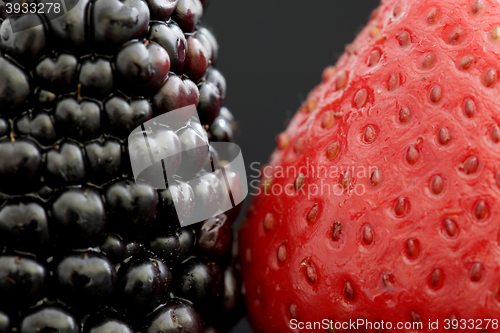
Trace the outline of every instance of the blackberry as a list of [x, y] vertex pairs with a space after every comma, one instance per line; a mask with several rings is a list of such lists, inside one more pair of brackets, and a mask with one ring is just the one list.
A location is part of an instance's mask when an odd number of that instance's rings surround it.
[[62, 308], [49, 306], [43, 306], [34, 309], [25, 315], [19, 325], [18, 331], [21, 333], [36, 333], [42, 331], [49, 332], [72, 333], [76, 333], [80, 332], [80, 325], [77, 319], [71, 314]]
[[222, 116], [218, 116], [214, 121], [209, 131], [210, 135], [212, 141], [219, 142], [231, 142], [233, 138], [233, 134], [232, 125], [227, 119]]
[[5, 313], [1, 312], [0, 313], [0, 333], [5, 333], [9, 332], [10, 322], [10, 318]]
[[[241, 286], [231, 226], [236, 218], [239, 206], [221, 214], [214, 201], [228, 202], [228, 191], [221, 176], [211, 172], [220, 164], [218, 154], [211, 142], [232, 141], [233, 115], [223, 106], [227, 88], [224, 76], [215, 68], [219, 48], [214, 35], [200, 24], [208, 0], [66, 0], [66, 6], [73, 9], [64, 15], [30, 13], [7, 18], [3, 1], [0, 5], [0, 333], [54, 331], [65, 333], [90, 333], [223, 332], [228, 330], [242, 315]], [[135, 181], [130, 159], [148, 161], [152, 158], [163, 160], [145, 169]], [[191, 105], [198, 109], [180, 113], [168, 124], [162, 124], [152, 118]], [[183, 218], [199, 217], [202, 210], [216, 216], [198, 224], [183, 226]], [[151, 182], [164, 175], [160, 186], [152, 187]], [[236, 176], [228, 171], [227, 178], [231, 185]]]
[[198, 313], [188, 304], [178, 299], [171, 304], [159, 309], [152, 317], [150, 321], [144, 330], [147, 333], [177, 332], [180, 333], [203, 333], [203, 323]]
[[111, 295], [116, 281], [116, 273], [113, 264], [104, 256], [90, 252], [70, 255], [60, 261], [57, 265], [53, 272], [56, 286], [57, 297], [76, 309], [84, 309], [93, 306], [99, 306]]
[[124, 318], [115, 312], [109, 311], [105, 311], [98, 314], [92, 316], [86, 321], [85, 326], [83, 332], [88, 333], [134, 333], [133, 328], [128, 324], [126, 322]]

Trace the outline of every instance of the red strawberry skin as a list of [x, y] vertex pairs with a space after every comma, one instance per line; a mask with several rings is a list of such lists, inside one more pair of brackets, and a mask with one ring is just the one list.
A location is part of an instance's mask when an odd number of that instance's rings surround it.
[[[488, 324], [487, 332], [500, 332], [500, 245], [500, 84], [498, 77], [500, 60], [500, 3], [492, 0], [385, 0], [373, 14], [368, 24], [333, 67], [325, 70], [322, 83], [313, 90], [284, 133], [278, 136], [278, 146], [261, 178], [260, 192], [251, 205], [240, 232], [240, 253], [249, 316], [256, 332], [294, 332], [290, 322], [320, 322], [325, 319], [340, 323], [361, 319], [373, 322], [391, 322], [394, 327], [380, 332], [406, 331], [394, 329], [397, 323], [422, 322], [422, 332], [430, 332], [429, 323], [438, 320], [438, 332], [445, 332], [455, 318], [459, 331], [472, 331], [471, 327], [486, 328], [487, 321], [496, 319], [498, 325]], [[328, 332], [323, 327], [307, 331]]]

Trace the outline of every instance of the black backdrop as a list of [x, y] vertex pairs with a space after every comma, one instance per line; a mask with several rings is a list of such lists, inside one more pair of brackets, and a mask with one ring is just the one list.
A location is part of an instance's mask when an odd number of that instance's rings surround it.
[[[343, 52], [345, 44], [350, 43], [368, 20], [370, 13], [378, 4], [379, 0], [212, 0], [204, 16], [204, 24], [213, 31], [220, 45], [217, 67], [226, 77], [228, 88], [225, 104], [233, 113], [237, 120], [239, 129], [234, 140], [240, 145], [247, 168], [247, 174], [251, 175], [252, 171], [248, 166], [253, 162], [266, 163], [275, 146], [275, 136], [285, 129], [287, 123], [304, 100], [311, 89], [320, 82], [323, 69], [327, 66], [335, 64], [336, 60]], [[231, 333], [246, 333], [250, 332], [247, 322], [242, 321]]]

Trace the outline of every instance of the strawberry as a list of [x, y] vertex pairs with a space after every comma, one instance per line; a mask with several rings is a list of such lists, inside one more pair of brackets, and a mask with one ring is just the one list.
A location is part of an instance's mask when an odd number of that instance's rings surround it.
[[[493, 0], [385, 0], [373, 13], [367, 25], [334, 66], [323, 71], [323, 82], [312, 91], [285, 131], [277, 136], [277, 148], [262, 171], [260, 184], [256, 193], [240, 232], [240, 250], [248, 310], [254, 329], [259, 332], [287, 332], [307, 328], [315, 332], [355, 331], [368, 332], [422, 331], [444, 332], [451, 328], [466, 330], [480, 328], [488, 332], [500, 332], [500, 112], [498, 72], [500, 68], [500, 4]], [[355, 328], [350, 324], [357, 321], [366, 324]]]

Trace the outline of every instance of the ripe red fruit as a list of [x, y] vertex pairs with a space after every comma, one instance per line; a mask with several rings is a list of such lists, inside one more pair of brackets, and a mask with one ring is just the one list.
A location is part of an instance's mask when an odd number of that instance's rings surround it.
[[[464, 320], [474, 319], [474, 328], [487, 328], [488, 332], [499, 331], [500, 305], [500, 223], [500, 112], [498, 72], [500, 68], [500, 4], [489, 0], [385, 0], [373, 14], [367, 26], [347, 49], [336, 65], [325, 70], [322, 83], [314, 89], [285, 132], [278, 136], [278, 147], [264, 171], [259, 195], [255, 198], [240, 232], [240, 249], [248, 309], [254, 328], [260, 332], [289, 332], [292, 318], [302, 322], [320, 322], [325, 319], [341, 323], [363, 319], [372, 323], [380, 322], [403, 323], [422, 322], [424, 332], [430, 331], [429, 322], [439, 321], [439, 333], [455, 322], [463, 329]], [[326, 332], [323, 326], [312, 331]], [[496, 325], [487, 319], [497, 319]]]

